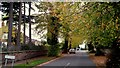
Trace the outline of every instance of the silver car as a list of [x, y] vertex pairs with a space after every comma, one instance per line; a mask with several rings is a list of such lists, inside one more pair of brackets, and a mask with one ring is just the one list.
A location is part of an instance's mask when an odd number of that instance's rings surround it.
[[76, 52], [76, 50], [74, 49], [69, 49], [69, 54], [75, 54]]

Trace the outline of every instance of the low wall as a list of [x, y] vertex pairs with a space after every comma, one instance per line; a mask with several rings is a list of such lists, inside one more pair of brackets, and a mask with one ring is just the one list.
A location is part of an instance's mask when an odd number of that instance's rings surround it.
[[47, 50], [42, 51], [29, 50], [25, 51], [14, 51], [4, 52], [0, 53], [0, 56], [3, 56], [0, 58], [0, 62], [1, 60], [3, 64], [5, 61], [5, 55], [14, 55], [15, 57], [15, 61], [18, 61], [28, 59], [39, 56], [42, 56], [47, 54]]

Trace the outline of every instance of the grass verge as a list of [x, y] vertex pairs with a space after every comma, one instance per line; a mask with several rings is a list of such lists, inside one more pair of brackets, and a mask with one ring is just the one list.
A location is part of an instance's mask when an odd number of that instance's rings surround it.
[[47, 58], [43, 59], [35, 60], [29, 62], [28, 64], [24, 63], [26, 64], [19, 64], [14, 66], [14, 68], [31, 68], [43, 63], [49, 61], [53, 59], [54, 58], [48, 58], [46, 59]]

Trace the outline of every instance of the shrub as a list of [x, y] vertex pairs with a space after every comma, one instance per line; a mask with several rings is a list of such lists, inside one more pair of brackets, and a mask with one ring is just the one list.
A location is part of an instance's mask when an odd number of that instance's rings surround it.
[[49, 47], [48, 56], [58, 56], [60, 52], [59, 44], [55, 44], [57, 45], [52, 45]]
[[28, 44], [24, 44], [26, 45], [21, 45], [21, 50], [30, 50], [30, 48]]
[[33, 44], [28, 45], [30, 44], [25, 44], [27, 45], [22, 45], [21, 48], [21, 50], [36, 50], [40, 51], [44, 50], [48, 50], [48, 46], [42, 46], [44, 45], [40, 46], [37, 46]]

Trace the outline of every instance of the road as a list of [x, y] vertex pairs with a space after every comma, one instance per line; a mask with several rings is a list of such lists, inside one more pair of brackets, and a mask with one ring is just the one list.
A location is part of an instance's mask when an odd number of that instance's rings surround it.
[[66, 55], [63, 57], [51, 62], [41, 66], [38, 68], [96, 68], [95, 64], [94, 64], [90, 58], [89, 58], [87, 53], [85, 52], [78, 52], [75, 54], [70, 54]]

